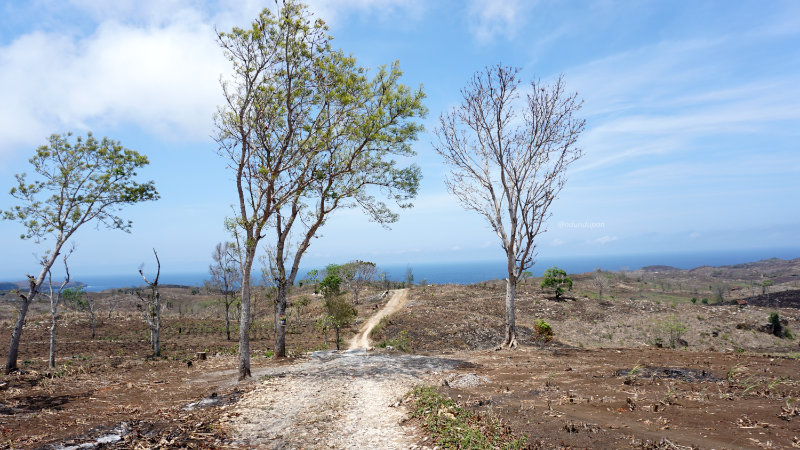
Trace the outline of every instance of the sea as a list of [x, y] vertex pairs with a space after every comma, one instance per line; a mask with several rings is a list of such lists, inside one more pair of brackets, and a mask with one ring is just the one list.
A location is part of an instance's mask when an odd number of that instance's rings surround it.
[[[556, 266], [572, 274], [588, 272], [598, 269], [611, 271], [636, 270], [649, 265], [665, 265], [683, 269], [689, 269], [702, 266], [719, 266], [745, 263], [771, 258], [792, 259], [800, 257], [800, 247], [789, 249], [770, 249], [715, 251], [683, 253], [673, 253], [613, 255], [598, 255], [579, 257], [543, 257], [537, 260], [535, 264], [529, 271], [535, 276], [541, 276], [546, 269]], [[506, 266], [503, 260], [491, 261], [464, 261], [378, 264], [379, 272], [385, 272], [390, 280], [403, 281], [410, 268], [415, 283], [444, 284], [468, 284], [491, 280], [506, 278]], [[137, 273], [112, 275], [104, 274], [78, 277], [87, 291], [95, 292], [111, 289], [137, 287], [143, 284]], [[207, 272], [163, 272], [160, 281], [162, 285], [168, 284], [190, 286], [201, 286], [209, 277]], [[323, 267], [301, 267], [298, 278], [302, 278], [308, 270]], [[261, 279], [260, 274], [253, 274], [254, 282]]]

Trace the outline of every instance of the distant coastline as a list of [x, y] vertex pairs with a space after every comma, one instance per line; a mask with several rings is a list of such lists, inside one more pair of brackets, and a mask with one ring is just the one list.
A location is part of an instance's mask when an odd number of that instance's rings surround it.
[[[661, 253], [626, 255], [571, 257], [556, 258], [552, 257], [540, 258], [531, 270], [532, 276], [540, 276], [548, 268], [555, 265], [571, 273], [584, 273], [600, 268], [607, 271], [637, 270], [647, 266], [669, 266], [681, 269], [690, 269], [703, 266], [722, 266], [746, 263], [772, 258], [788, 260], [800, 257], [800, 248], [783, 249], [725, 251], [685, 253]], [[390, 264], [378, 264], [381, 272], [385, 271], [390, 279], [400, 281], [405, 279], [407, 267], [411, 268], [415, 283], [426, 282], [436, 284], [466, 284], [505, 278], [505, 262], [501, 260], [492, 261], [462, 261]], [[143, 284], [139, 275], [135, 272], [128, 274], [74, 276], [86, 290], [94, 292], [112, 289], [137, 287]], [[164, 284], [191, 286], [202, 286], [204, 280], [208, 279], [208, 272], [171, 272], [165, 271], [160, 280]], [[301, 267], [299, 279], [303, 277], [307, 271], [321, 266]], [[253, 280], [260, 283], [260, 273], [254, 272]], [[19, 280], [7, 282], [17, 284]]]

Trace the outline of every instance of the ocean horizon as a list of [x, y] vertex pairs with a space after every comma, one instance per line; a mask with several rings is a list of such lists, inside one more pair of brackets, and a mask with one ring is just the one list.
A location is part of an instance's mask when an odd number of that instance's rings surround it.
[[[664, 253], [574, 257], [544, 257], [537, 260], [533, 268], [529, 269], [533, 276], [541, 276], [544, 270], [556, 265], [571, 274], [589, 272], [599, 268], [607, 271], [634, 270], [653, 265], [664, 265], [684, 269], [690, 269], [702, 266], [720, 266], [746, 263], [771, 258], [792, 259], [800, 257], [800, 248], [784, 249], [696, 252], [688, 253]], [[390, 280], [397, 281], [405, 280], [407, 268], [411, 268], [415, 283], [425, 282], [435, 284], [468, 284], [490, 280], [506, 278], [505, 262], [500, 259], [484, 261], [466, 261], [378, 264], [379, 273], [386, 272]], [[144, 284], [137, 273], [115, 274], [73, 275], [75, 280], [85, 284], [85, 290], [95, 292], [111, 289], [138, 287]], [[160, 284], [168, 285], [202, 286], [204, 280], [209, 278], [208, 272], [165, 272], [161, 274]], [[309, 270], [324, 268], [321, 266], [302, 266], [299, 271], [298, 280], [303, 278]], [[253, 272], [253, 281], [260, 285], [261, 277], [259, 272]]]

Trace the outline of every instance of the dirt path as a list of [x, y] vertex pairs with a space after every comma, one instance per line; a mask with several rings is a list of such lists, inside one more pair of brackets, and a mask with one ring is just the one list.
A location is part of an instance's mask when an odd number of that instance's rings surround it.
[[351, 341], [349, 347], [350, 350], [359, 349], [366, 349], [370, 347], [369, 335], [375, 326], [385, 317], [395, 313], [401, 309], [408, 301], [408, 289], [401, 289], [393, 291], [392, 297], [382, 309], [372, 316], [363, 324], [358, 333]]
[[312, 353], [307, 360], [288, 366], [268, 368], [260, 372], [262, 382], [238, 402], [226, 407], [220, 424], [232, 440], [231, 445], [245, 448], [258, 447], [281, 448], [344, 448], [348, 449], [375, 448], [393, 449], [414, 448], [419, 438], [415, 429], [402, 425], [407, 412], [399, 400], [415, 385], [463, 365], [462, 361], [452, 359], [411, 355], [367, 352], [369, 331], [385, 316], [399, 310], [407, 301], [407, 290], [396, 291], [384, 308], [365, 323], [347, 351], [320, 351]]

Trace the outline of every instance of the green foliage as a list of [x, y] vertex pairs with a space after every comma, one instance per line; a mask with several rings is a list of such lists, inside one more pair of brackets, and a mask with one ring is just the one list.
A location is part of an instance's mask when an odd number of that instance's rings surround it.
[[781, 323], [779, 313], [775, 311], [775, 312], [770, 313], [769, 318], [769, 322], [772, 326], [772, 331], [775, 336], [779, 337], [783, 337], [783, 327]]
[[66, 304], [70, 305], [74, 309], [83, 311], [89, 306], [84, 296], [85, 293], [80, 285], [76, 287], [68, 288], [64, 289], [61, 294]]
[[392, 339], [382, 341], [377, 346], [381, 348], [385, 348], [390, 346], [395, 349], [399, 350], [403, 352], [410, 352], [410, 343], [408, 338], [408, 334], [407, 330], [402, 330], [398, 336]]
[[544, 342], [548, 342], [552, 340], [553, 336], [553, 330], [550, 324], [543, 319], [536, 319], [534, 322], [534, 329], [535, 337], [539, 340]]
[[794, 337], [790, 330], [782, 324], [782, 322], [778, 312], [776, 311], [769, 314], [769, 322], [772, 328], [772, 332], [776, 337], [783, 338], [793, 339]]
[[335, 274], [328, 274], [319, 284], [319, 289], [323, 296], [326, 300], [331, 299], [340, 295], [341, 278]]
[[64, 241], [83, 224], [96, 219], [108, 228], [129, 231], [131, 224], [115, 214], [122, 206], [139, 202], [159, 199], [153, 182], [140, 183], [132, 179], [137, 175], [136, 170], [148, 164], [148, 159], [134, 150], [124, 148], [119, 142], [104, 138], [99, 141], [90, 133], [85, 137], [73, 139], [71, 133], [50, 136], [49, 144], [38, 148], [35, 154], [29, 161], [38, 177], [30, 182], [25, 173], [16, 175], [17, 186], [11, 189], [10, 194], [23, 203], [0, 213], [3, 219], [20, 221], [26, 229], [23, 239], [44, 239], [52, 233]]
[[389, 316], [385, 316], [381, 318], [378, 324], [373, 327], [369, 334], [370, 338], [376, 338], [382, 336], [384, 328], [388, 325], [390, 321]]
[[692, 297], [690, 301], [692, 302], [690, 303], [696, 304], [698, 300], [696, 297]]
[[673, 314], [663, 320], [654, 323], [654, 330], [656, 334], [654, 341], [657, 345], [666, 341], [671, 348], [675, 348], [676, 346], [682, 338], [683, 334], [687, 331], [687, 327]]
[[707, 305], [709, 302], [710, 301], [706, 298], [703, 298], [701, 301], [702, 304]]
[[355, 307], [347, 301], [345, 300], [343, 296], [338, 295], [325, 299], [325, 307], [333, 327], [337, 329], [349, 326], [351, 325], [353, 320], [357, 315], [357, 311]]
[[573, 282], [571, 278], [567, 276], [565, 271], [554, 266], [546, 270], [540, 285], [541, 289], [552, 289], [557, 300], [561, 297], [566, 290], [571, 290], [573, 286]]
[[514, 449], [525, 448], [526, 441], [525, 437], [518, 438], [513, 435], [509, 427], [505, 426], [497, 419], [462, 408], [451, 399], [436, 392], [434, 388], [429, 386], [416, 386], [408, 396], [412, 399], [411, 412], [412, 417], [420, 419], [425, 429], [432, 434], [435, 442], [441, 448], [476, 449]]

